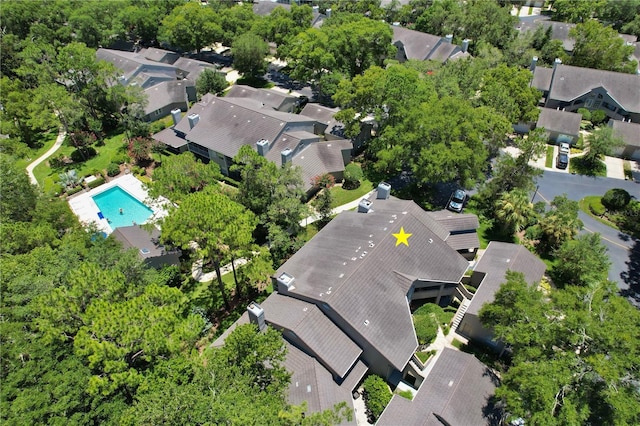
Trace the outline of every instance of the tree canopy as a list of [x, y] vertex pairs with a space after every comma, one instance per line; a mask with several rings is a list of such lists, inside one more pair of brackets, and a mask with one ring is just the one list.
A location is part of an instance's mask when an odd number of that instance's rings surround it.
[[575, 39], [575, 44], [570, 61], [571, 65], [583, 67], [630, 73], [635, 73], [638, 66], [637, 60], [629, 60], [634, 48], [626, 43], [613, 28], [605, 26], [594, 20], [590, 20], [579, 24], [570, 30], [569, 35]]

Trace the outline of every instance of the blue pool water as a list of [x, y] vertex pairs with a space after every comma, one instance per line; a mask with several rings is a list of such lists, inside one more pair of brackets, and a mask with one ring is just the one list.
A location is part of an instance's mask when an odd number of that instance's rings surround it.
[[104, 217], [109, 220], [110, 227], [114, 229], [119, 227], [130, 226], [134, 224], [142, 224], [153, 214], [152, 210], [118, 186], [111, 188], [92, 197], [97, 206]]

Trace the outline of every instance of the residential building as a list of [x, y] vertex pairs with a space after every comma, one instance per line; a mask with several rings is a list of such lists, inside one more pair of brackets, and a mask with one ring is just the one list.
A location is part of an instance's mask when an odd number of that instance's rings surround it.
[[[315, 134], [324, 135], [325, 140], [342, 140], [347, 138], [345, 134], [345, 127], [343, 123], [336, 120], [334, 116], [341, 110], [337, 108], [331, 108], [315, 103], [307, 103], [299, 114], [312, 118], [317, 121], [314, 131]], [[351, 139], [354, 152], [358, 152], [362, 150], [366, 142], [371, 139], [372, 125], [370, 121], [363, 120], [360, 127], [361, 131], [356, 137]]]
[[502, 347], [501, 343], [493, 340], [493, 332], [482, 325], [479, 318], [479, 312], [483, 305], [492, 302], [496, 293], [505, 281], [505, 275], [508, 270], [523, 273], [528, 285], [536, 285], [542, 278], [546, 269], [545, 264], [536, 256], [527, 250], [524, 246], [510, 243], [491, 241], [474, 269], [469, 283], [477, 289], [458, 327], [457, 332], [471, 339], [498, 349]]
[[[288, 362], [295, 375], [302, 369], [308, 372], [310, 360], [314, 358], [314, 374], [327, 376], [327, 371], [333, 380], [324, 384], [332, 389], [342, 388], [346, 399], [368, 371], [380, 375], [395, 385], [403, 381], [409, 386], [418, 386], [421, 382], [413, 357], [418, 346], [409, 305], [411, 301], [419, 300], [447, 304], [456, 292], [462, 278], [468, 267], [468, 261], [438, 235], [449, 234], [439, 222], [412, 201], [400, 200], [389, 196], [390, 185], [381, 183], [375, 200], [362, 200], [357, 211], [342, 212], [276, 271], [273, 277], [274, 291], [261, 305], [251, 304], [243, 321], [251, 321], [261, 326], [271, 326], [281, 330], [286, 341], [300, 351], [294, 356], [305, 357], [307, 367], [301, 367], [302, 361]], [[297, 402], [307, 396], [299, 389], [300, 383], [292, 381], [289, 395], [296, 394]], [[221, 345], [226, 333], [214, 344]]]
[[172, 81], [166, 81], [155, 85], [144, 90], [147, 99], [147, 103], [144, 108], [144, 115], [143, 120], [150, 122], [160, 119], [170, 114], [172, 110], [188, 111], [188, 101], [187, 90], [189, 87], [193, 89], [193, 83], [186, 80], [174, 80]]
[[120, 227], [116, 228], [110, 235], [121, 243], [124, 249], [137, 249], [139, 257], [147, 264], [155, 268], [160, 268], [164, 266], [176, 265], [180, 264], [179, 258], [181, 254], [180, 249], [173, 249], [165, 247], [160, 241], [160, 231], [154, 227], [150, 229], [142, 225], [132, 225], [134, 226]]
[[130, 85], [134, 84], [144, 89], [165, 81], [173, 81], [177, 79], [177, 69], [173, 65], [152, 61], [147, 59], [142, 55], [138, 53], [99, 48], [96, 53], [98, 59], [112, 63], [118, 70], [122, 72], [118, 79], [119, 83], [123, 85]]
[[610, 120], [608, 124], [612, 127], [615, 135], [619, 137], [625, 142], [625, 146], [622, 147], [613, 154], [618, 157], [640, 161], [640, 124], [615, 120]]
[[563, 143], [568, 143], [572, 145], [578, 141], [580, 133], [580, 126], [582, 118], [581, 114], [566, 111], [558, 109], [544, 108], [540, 108], [540, 113], [536, 124], [536, 128], [544, 128], [550, 141], [558, 144]]
[[535, 57], [532, 63], [533, 79], [531, 85], [543, 92], [542, 105], [547, 108], [556, 109], [575, 113], [579, 108], [586, 108], [590, 110], [603, 110], [609, 118], [616, 120], [630, 120], [636, 123], [640, 122], [640, 74], [629, 74], [564, 65], [557, 58], [553, 68], [536, 67]]
[[186, 119], [180, 121], [179, 114], [173, 116], [175, 125], [154, 135], [155, 139], [165, 144], [175, 152], [190, 151], [208, 161], [214, 161], [219, 165], [222, 173], [228, 175], [233, 159], [243, 145], [250, 145], [261, 155], [280, 166], [288, 162], [301, 167], [305, 186], [308, 191], [312, 189], [311, 179], [318, 174], [330, 173], [341, 181], [345, 165], [351, 160], [351, 141], [343, 140], [323, 141], [320, 136], [313, 133], [316, 123], [315, 119], [301, 115], [277, 111], [256, 99], [231, 97], [216, 97], [208, 93], [188, 111]]
[[285, 112], [294, 112], [299, 100], [298, 98], [275, 90], [254, 88], [246, 85], [234, 85], [226, 92], [225, 97], [236, 98], [244, 98], [257, 100], [276, 111]]
[[439, 228], [432, 227], [444, 241], [466, 259], [472, 261], [475, 257], [480, 246], [477, 230], [479, 226], [478, 217], [474, 214], [468, 214], [454, 213], [448, 210], [439, 210], [441, 211], [428, 212], [428, 215], [436, 221], [440, 226]]
[[431, 362], [431, 369], [412, 400], [407, 399], [401, 395], [395, 394], [375, 424], [382, 426], [409, 425], [440, 426], [447, 425], [474, 426], [479, 425], [500, 424], [500, 412], [493, 403], [494, 392], [499, 383], [499, 379], [494, 372], [472, 355], [445, 347]]
[[448, 60], [461, 58], [469, 55], [467, 51], [470, 40], [464, 40], [461, 47], [452, 43], [453, 35], [449, 35], [442, 37], [405, 28], [395, 24], [392, 25], [393, 33], [393, 38], [392, 42], [398, 49], [396, 59], [400, 62], [404, 62], [410, 59], [421, 60], [432, 60], [444, 63]]

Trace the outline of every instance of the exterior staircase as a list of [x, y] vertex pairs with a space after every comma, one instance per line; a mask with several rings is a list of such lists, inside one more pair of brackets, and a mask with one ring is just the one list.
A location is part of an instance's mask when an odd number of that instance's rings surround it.
[[465, 314], [472, 300], [465, 298], [464, 297], [453, 319], [451, 327], [451, 332], [454, 332], [457, 328]]

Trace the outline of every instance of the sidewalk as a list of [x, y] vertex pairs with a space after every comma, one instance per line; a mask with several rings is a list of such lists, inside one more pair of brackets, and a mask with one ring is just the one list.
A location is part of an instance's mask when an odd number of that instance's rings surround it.
[[[337, 207], [332, 210], [331, 215], [337, 215], [337, 214], [347, 210], [351, 210], [357, 208], [359, 204], [362, 199], [367, 199], [371, 197], [377, 193], [377, 188], [357, 199], [353, 201]], [[300, 221], [300, 226], [306, 227], [307, 225], [316, 221], [320, 218], [318, 214], [314, 214]]]
[[34, 168], [44, 161], [56, 152], [60, 148], [65, 138], [66, 132], [60, 127], [58, 135], [54, 144], [50, 149], [41, 156], [29, 164], [26, 168], [28, 175], [30, 180], [33, 185], [38, 185], [38, 183], [33, 172]]

